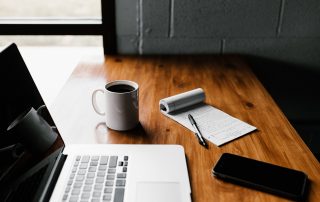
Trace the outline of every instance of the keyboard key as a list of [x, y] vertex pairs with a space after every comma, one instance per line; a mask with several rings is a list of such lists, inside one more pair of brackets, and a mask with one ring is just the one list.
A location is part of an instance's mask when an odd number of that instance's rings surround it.
[[76, 159], [76, 161], [80, 161], [81, 157], [82, 156], [77, 156]]
[[111, 194], [105, 194], [107, 195], [103, 195], [103, 200], [110, 201], [111, 199]]
[[71, 190], [71, 186], [69, 185], [68, 185], [65, 190], [65, 193], [67, 193]]
[[123, 167], [123, 172], [127, 172], [127, 167]]
[[100, 165], [98, 168], [99, 171], [105, 171], [107, 167], [106, 165]]
[[86, 169], [88, 167], [88, 163], [81, 163], [79, 169]]
[[92, 196], [95, 198], [99, 198], [101, 196], [101, 192], [99, 191], [94, 191]]
[[71, 173], [70, 177], [69, 178], [70, 180], [74, 179], [75, 175], [75, 173]]
[[114, 185], [114, 181], [106, 181], [105, 186], [113, 186]]
[[94, 189], [99, 191], [100, 190], [104, 189], [103, 188], [103, 185], [101, 184], [96, 184], [95, 186], [94, 184]]
[[100, 177], [96, 178], [96, 181], [95, 182], [99, 184], [102, 184], [104, 182], [104, 178]]
[[92, 172], [96, 172], [97, 168], [98, 167], [89, 167], [89, 170], [87, 171]]
[[87, 186], [84, 186], [83, 191], [86, 192], [90, 192], [92, 188], [93, 187], [89, 185], [85, 185]]
[[123, 166], [124, 162], [123, 161], [119, 161], [118, 164], [118, 166]]
[[108, 175], [107, 176], [107, 180], [114, 180], [115, 179], [115, 175], [111, 174], [110, 174]]
[[91, 172], [87, 174], [87, 178], [94, 178], [95, 177], [95, 173], [93, 172]]
[[116, 180], [116, 186], [122, 186], [120, 187], [125, 186], [126, 180]]
[[89, 199], [90, 197], [90, 193], [86, 192], [85, 192], [81, 195], [81, 199]]
[[81, 188], [83, 184], [81, 182], [77, 182], [75, 183], [74, 183], [73, 187], [76, 188]]
[[80, 189], [73, 189], [71, 193], [71, 195], [79, 195], [80, 193]]
[[88, 185], [92, 185], [94, 181], [93, 179], [86, 179], [85, 184]]
[[128, 161], [128, 156], [124, 156], [124, 161]]
[[99, 156], [94, 156], [90, 159], [93, 161], [98, 161], [99, 160]]
[[90, 156], [83, 156], [81, 160], [82, 163], [88, 163], [90, 159]]
[[114, 202], [123, 202], [124, 198], [124, 188], [116, 188], [115, 191], [114, 198]]
[[124, 164], [124, 166], [128, 166], [128, 161], [125, 161]]
[[78, 175], [82, 175], [86, 174], [86, 170], [84, 169], [82, 169], [78, 171]]
[[111, 168], [115, 168], [117, 164], [117, 162], [118, 156], [111, 156], [110, 158], [109, 167]]
[[99, 171], [97, 174], [98, 177], [104, 177], [106, 174], [107, 173], [103, 171]]
[[76, 196], [72, 197], [71, 197], [69, 201], [72, 202], [77, 202], [79, 198]]
[[75, 180], [78, 181], [83, 181], [84, 180], [84, 176], [82, 175], [78, 175]]
[[90, 161], [90, 166], [97, 166], [98, 164], [98, 162], [96, 161], [92, 161], [91, 163]]
[[108, 170], [108, 174], [112, 174], [116, 173], [116, 169], [111, 168]]
[[113, 188], [105, 188], [104, 191], [104, 193], [112, 193], [113, 192]]
[[63, 195], [63, 199], [61, 200], [65, 200], [64, 201], [68, 199], [68, 194], [64, 194], [66, 195]]
[[126, 173], [118, 173], [117, 176], [117, 178], [126, 178]]
[[100, 165], [107, 165], [108, 161], [108, 158], [110, 157], [106, 156], [101, 156], [100, 161]]

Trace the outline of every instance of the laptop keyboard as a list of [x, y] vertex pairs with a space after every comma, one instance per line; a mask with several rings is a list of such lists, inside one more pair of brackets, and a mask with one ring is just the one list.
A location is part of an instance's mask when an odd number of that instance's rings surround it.
[[128, 161], [129, 160], [128, 156], [77, 156], [75, 159], [72, 170], [70, 174], [63, 198], [63, 201], [78, 202], [93, 202], [104, 201], [123, 202], [127, 175]]

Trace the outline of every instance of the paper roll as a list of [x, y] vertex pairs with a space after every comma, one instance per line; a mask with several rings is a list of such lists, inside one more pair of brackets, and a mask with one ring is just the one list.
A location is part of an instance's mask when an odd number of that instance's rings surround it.
[[159, 101], [160, 109], [163, 113], [169, 113], [195, 104], [203, 102], [205, 98], [205, 94], [202, 88], [198, 88], [196, 89], [179, 94], [166, 98], [162, 99]]

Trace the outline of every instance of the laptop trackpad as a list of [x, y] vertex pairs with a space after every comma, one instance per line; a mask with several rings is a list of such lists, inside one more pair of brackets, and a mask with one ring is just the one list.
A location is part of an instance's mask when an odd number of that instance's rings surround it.
[[181, 200], [181, 193], [180, 186], [179, 182], [137, 182], [137, 202], [151, 202], [149, 201], [156, 202], [180, 202]]

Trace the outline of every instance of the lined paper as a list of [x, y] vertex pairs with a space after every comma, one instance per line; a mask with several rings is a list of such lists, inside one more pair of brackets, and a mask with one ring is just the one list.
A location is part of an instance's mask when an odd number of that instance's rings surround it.
[[204, 103], [205, 95], [204, 91], [200, 88], [163, 99], [159, 103], [161, 112], [168, 117], [179, 123], [193, 132], [195, 131], [188, 119], [188, 114], [191, 114], [195, 120], [204, 138], [218, 146], [222, 145], [235, 139], [247, 134], [252, 131], [256, 130], [256, 127], [253, 126], [238, 119], [233, 117], [226, 113], [210, 105]]

